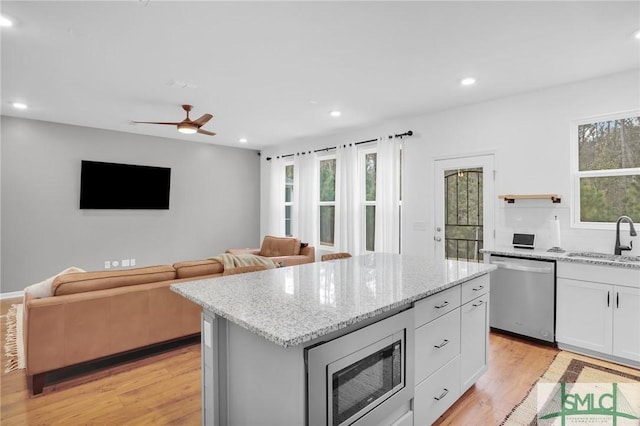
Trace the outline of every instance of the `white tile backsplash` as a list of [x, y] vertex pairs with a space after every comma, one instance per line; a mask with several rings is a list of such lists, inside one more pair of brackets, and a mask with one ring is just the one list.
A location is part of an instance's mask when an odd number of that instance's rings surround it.
[[[614, 230], [598, 230], [575, 228], [570, 227], [570, 211], [568, 207], [549, 203], [551, 205], [545, 206], [541, 205], [541, 200], [518, 200], [513, 204], [499, 204], [496, 210], [496, 245], [511, 245], [513, 233], [536, 233], [536, 247], [542, 249], [552, 248], [552, 237], [551, 222], [556, 215], [560, 222], [561, 244], [562, 248], [569, 251], [591, 251], [609, 253], [613, 253], [616, 235]], [[628, 245], [629, 241], [633, 240], [634, 249], [624, 254], [640, 255], [640, 237], [629, 237], [629, 226], [625, 224], [621, 228], [621, 240], [623, 244]]]

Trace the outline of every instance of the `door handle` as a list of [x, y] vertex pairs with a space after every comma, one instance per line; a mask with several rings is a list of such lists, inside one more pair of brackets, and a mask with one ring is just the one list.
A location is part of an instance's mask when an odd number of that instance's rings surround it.
[[440, 400], [446, 396], [448, 394], [449, 390], [445, 388], [442, 393], [439, 397], [434, 397], [434, 399], [439, 401]]
[[435, 236], [434, 239], [435, 241], [439, 242], [441, 241], [441, 237], [437, 236]]
[[449, 342], [449, 340], [445, 339], [443, 339], [443, 342], [439, 345], [434, 345], [435, 348], [441, 348], [448, 344]]

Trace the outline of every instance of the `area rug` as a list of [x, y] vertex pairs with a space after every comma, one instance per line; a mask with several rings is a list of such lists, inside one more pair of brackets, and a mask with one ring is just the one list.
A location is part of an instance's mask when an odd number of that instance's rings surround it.
[[640, 425], [640, 370], [603, 361], [561, 350], [556, 356], [546, 371], [531, 388], [526, 396], [512, 411], [501, 424], [506, 426], [517, 425], [572, 425], [585, 424]]
[[25, 368], [24, 346], [22, 329], [23, 319], [23, 304], [12, 304], [7, 313], [6, 322], [5, 353], [6, 359], [5, 372], [10, 372], [19, 369]]

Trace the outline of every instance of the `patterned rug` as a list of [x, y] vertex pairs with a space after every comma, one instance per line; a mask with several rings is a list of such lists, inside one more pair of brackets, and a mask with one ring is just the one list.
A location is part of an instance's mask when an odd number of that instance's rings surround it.
[[23, 318], [23, 304], [12, 304], [7, 313], [6, 320], [6, 333], [4, 349], [6, 358], [5, 372], [10, 372], [19, 369], [25, 368], [25, 362], [23, 336], [22, 330]]
[[556, 356], [547, 370], [530, 389], [527, 395], [512, 411], [501, 424], [506, 426], [517, 425], [572, 425], [595, 424], [624, 425], [640, 425], [640, 370], [615, 364], [568, 352], [562, 350]]

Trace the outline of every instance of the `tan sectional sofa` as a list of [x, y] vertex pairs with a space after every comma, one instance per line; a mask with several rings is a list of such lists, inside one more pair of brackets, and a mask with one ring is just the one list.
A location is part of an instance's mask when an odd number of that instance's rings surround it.
[[274, 262], [282, 264], [282, 266], [289, 266], [315, 262], [315, 248], [306, 244], [301, 243], [299, 239], [288, 237], [265, 236], [260, 248], [230, 249], [225, 253], [234, 254], [252, 254], [270, 258]]
[[[200, 333], [200, 307], [169, 289], [171, 284], [192, 280], [253, 271], [265, 268], [257, 266], [246, 266], [224, 270], [223, 263], [210, 259], [178, 262], [174, 264], [121, 270], [70, 273], [57, 276], [51, 286], [51, 297], [36, 298], [25, 292], [23, 328], [26, 362], [26, 372], [33, 394], [41, 393], [45, 384], [45, 374], [72, 366], [167, 342], [190, 339]], [[314, 261], [313, 257], [307, 257], [305, 263]], [[284, 259], [285, 265], [298, 263], [288, 262]]]

